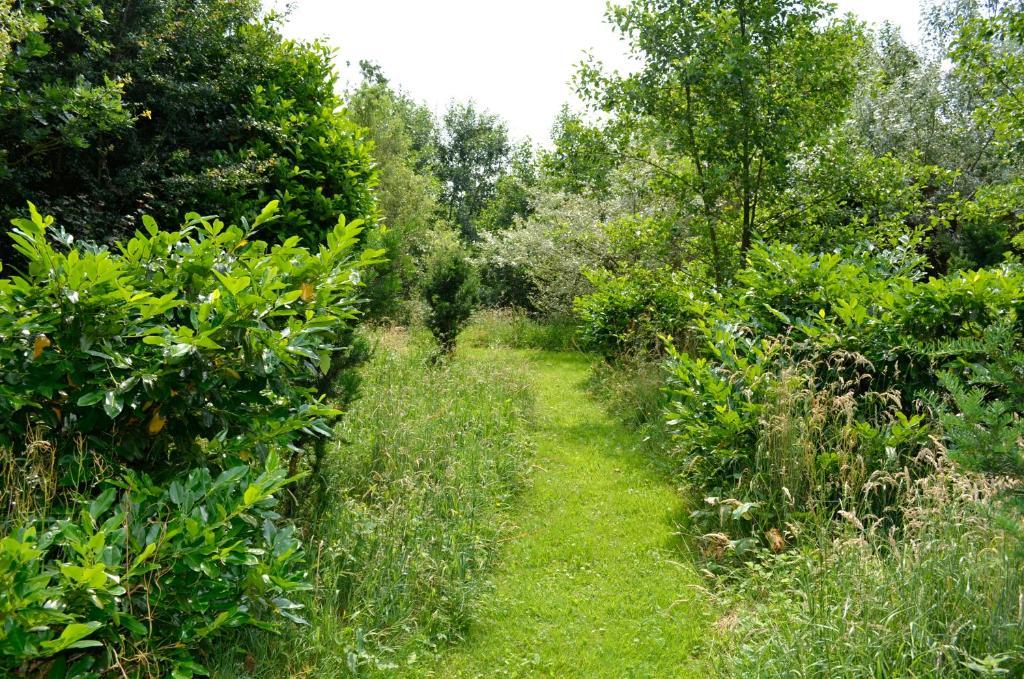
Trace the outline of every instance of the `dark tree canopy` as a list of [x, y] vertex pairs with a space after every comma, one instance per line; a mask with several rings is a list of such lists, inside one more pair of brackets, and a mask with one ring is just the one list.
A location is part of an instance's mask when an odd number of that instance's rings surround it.
[[40, 1], [22, 2], [22, 8], [41, 28], [15, 44], [7, 71], [12, 84], [0, 94], [0, 208], [7, 216], [22, 209], [27, 198], [56, 215], [63, 226], [84, 237], [109, 240], [132, 230], [143, 212], [172, 225], [195, 206], [234, 220], [274, 197], [282, 201], [282, 217], [275, 228], [317, 239], [341, 214], [354, 218], [372, 214], [370, 159], [358, 128], [334, 112], [340, 103], [335, 94], [331, 52], [322, 46], [285, 40], [277, 31], [274, 17], [263, 17], [259, 0], [128, 0], [76, 0], [59, 3]]

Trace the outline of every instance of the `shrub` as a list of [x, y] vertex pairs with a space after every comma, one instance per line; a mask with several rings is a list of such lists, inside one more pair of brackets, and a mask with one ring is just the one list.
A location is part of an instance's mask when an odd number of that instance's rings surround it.
[[980, 340], [972, 338], [944, 343], [934, 354], [945, 366], [938, 375], [939, 388], [930, 400], [938, 413], [952, 457], [967, 468], [986, 473], [1024, 477], [1024, 350], [1019, 332], [1011, 325], [1003, 323], [991, 326]]
[[792, 520], [813, 515], [830, 518], [846, 511], [900, 525], [902, 510], [892, 502], [897, 485], [932, 473], [929, 461], [943, 447], [931, 438], [944, 436], [961, 460], [975, 458], [976, 466], [1003, 473], [1020, 467], [1020, 447], [1015, 432], [1023, 397], [1019, 389], [1019, 320], [1024, 278], [1013, 265], [918, 281], [915, 265], [880, 251], [846, 259], [836, 255], [805, 255], [789, 246], [753, 249], [749, 267], [737, 277], [742, 287], [724, 292], [713, 305], [690, 304], [696, 315], [690, 326], [700, 339], [686, 352], [673, 350], [670, 364], [668, 425], [675, 438], [677, 462], [714, 502], [701, 515], [730, 537], [762, 536], [766, 530], [779, 530]]
[[663, 337], [667, 336], [685, 344], [690, 338], [690, 324], [699, 316], [701, 305], [697, 296], [676, 277], [661, 271], [655, 272], [636, 270], [622, 276], [596, 272], [589, 277], [596, 291], [575, 301], [575, 310], [580, 320], [579, 340], [582, 348], [597, 352], [608, 360], [623, 355], [642, 356], [660, 356], [664, 348]]
[[63, 520], [18, 528], [0, 541], [0, 669], [46, 668], [52, 676], [75, 678], [98, 677], [105, 668], [143, 667], [147, 676], [189, 676], [206, 671], [195, 661], [195, 653], [224, 630], [245, 625], [271, 626], [279, 619], [301, 620], [289, 595], [306, 587], [300, 566], [302, 554], [294, 526], [279, 526], [275, 496], [289, 480], [273, 454], [260, 472], [243, 465], [226, 470], [214, 478], [207, 469], [195, 470], [163, 487], [144, 476], [130, 473], [109, 480], [101, 494], [75, 503]]
[[[271, 199], [280, 200], [281, 218], [269, 227], [281, 237], [261, 236], [270, 242], [301, 234], [308, 244], [319, 243], [343, 214], [349, 221], [373, 219], [375, 171], [363, 131], [342, 112], [331, 50], [322, 44], [291, 41], [280, 35], [281, 16], [266, 12], [260, 0], [148, 1], [123, 12], [123, 3], [95, 0], [53, 3], [48, 0], [28, 0], [16, 3], [33, 28], [13, 52], [0, 100], [0, 212], [6, 217], [20, 212], [29, 196], [77, 237], [108, 243], [129, 239], [140, 214], [152, 214], [162, 223], [179, 224], [183, 205], [198, 204], [232, 223], [256, 212]], [[0, 252], [6, 260], [10, 253], [3, 241]]]
[[513, 306], [525, 309], [544, 318], [557, 318], [572, 315], [574, 298], [590, 293], [593, 287], [584, 272], [605, 266], [612, 257], [607, 234], [607, 221], [622, 208], [611, 201], [600, 201], [537, 189], [530, 198], [532, 214], [526, 219], [517, 219], [514, 227], [494, 232], [483, 232], [479, 248], [479, 267], [482, 274], [487, 304], [498, 306]]
[[422, 293], [429, 307], [426, 323], [445, 354], [454, 351], [457, 336], [469, 319], [477, 302], [479, 286], [477, 275], [466, 253], [454, 246], [442, 246], [429, 261]]
[[6, 378], [0, 386], [1, 434], [6, 445], [17, 445], [31, 426], [47, 426], [61, 448], [84, 436], [91, 448], [152, 471], [250, 456], [263, 457], [272, 446], [295, 444], [310, 431], [328, 433], [327, 422], [337, 413], [317, 398], [318, 379], [346, 349], [337, 344], [355, 319], [360, 271], [378, 260], [379, 252], [353, 253], [361, 226], [341, 221], [317, 252], [300, 248], [296, 237], [276, 247], [252, 238], [252, 231], [272, 219], [277, 205], [272, 202], [251, 226], [236, 227], [192, 215], [183, 230], [160, 232], [153, 221], [115, 252], [76, 247], [59, 251], [46, 238], [52, 222], [33, 210], [31, 219], [16, 220], [11, 236], [26, 262], [23, 274], [0, 280], [0, 361]]
[[353, 337], [360, 272], [380, 260], [378, 251], [355, 252], [361, 226], [341, 220], [315, 252], [299, 246], [297, 237], [275, 246], [253, 239], [253, 232], [275, 218], [276, 203], [271, 203], [251, 225], [231, 226], [193, 214], [180, 231], [160, 231], [153, 220], [114, 252], [75, 244], [32, 207], [30, 219], [16, 220], [10, 235], [24, 262], [23, 270], [0, 281], [0, 413], [0, 457], [5, 463], [0, 549], [0, 613], [0, 669], [72, 677], [97, 677], [115, 668], [124, 673], [186, 677], [205, 672], [196, 659], [213, 637], [239, 625], [272, 628], [282, 619], [299, 620], [290, 594], [305, 587], [296, 527], [281, 520], [276, 497], [306, 469], [319, 470], [319, 458], [304, 462], [301, 448], [328, 434], [338, 412], [324, 397], [353, 386], [343, 373], [362, 353]]

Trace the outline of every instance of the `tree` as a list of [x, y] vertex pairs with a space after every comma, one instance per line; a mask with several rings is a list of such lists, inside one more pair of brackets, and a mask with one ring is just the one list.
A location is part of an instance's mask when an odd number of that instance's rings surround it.
[[260, 0], [72, 0], [65, 2], [27, 0], [18, 5], [40, 28], [14, 45], [0, 102], [0, 214], [19, 213], [28, 199], [55, 215], [76, 236], [110, 242], [136, 229], [138, 216], [147, 212], [165, 223], [175, 223], [195, 204], [230, 220], [240, 219], [271, 199], [281, 200], [282, 217], [273, 227], [276, 235], [300, 235], [317, 242], [342, 213], [349, 219], [373, 217], [373, 168], [359, 128], [336, 112], [341, 103], [334, 91], [333, 53], [322, 45], [286, 41], [278, 31], [275, 17], [263, 15]]
[[990, 17], [977, 13], [961, 21], [959, 34], [953, 43], [952, 55], [959, 70], [971, 76], [979, 83], [983, 101], [976, 111], [978, 119], [992, 128], [998, 140], [1014, 151], [1019, 152], [1024, 145], [1024, 4], [1019, 0], [997, 3], [998, 9]]
[[577, 194], [591, 194], [600, 199], [609, 197], [610, 189], [610, 176], [615, 167], [615, 156], [609, 145], [609, 139], [600, 128], [586, 123], [581, 116], [572, 113], [567, 106], [562, 108], [552, 128], [553, 148], [541, 156], [541, 166], [548, 184], [554, 189]]
[[856, 80], [860, 30], [851, 20], [835, 20], [832, 6], [819, 0], [634, 0], [628, 6], [610, 8], [609, 18], [627, 41], [642, 66], [632, 76], [606, 75], [595, 62], [583, 67], [578, 78], [581, 93], [604, 110], [629, 121], [628, 128], [645, 130], [652, 146], [670, 162], [658, 164], [667, 178], [694, 191], [700, 209], [693, 221], [709, 242], [714, 279], [721, 284], [732, 265], [729, 254], [734, 247], [742, 259], [758, 235], [758, 213], [784, 178], [793, 153], [816, 142], [845, 117]]
[[388, 250], [389, 264], [370, 288], [371, 315], [394, 317], [401, 312], [398, 302], [411, 296], [418, 285], [419, 275], [415, 261], [425, 253], [428, 233], [439, 225], [441, 208], [438, 201], [441, 185], [432, 172], [436, 155], [436, 130], [434, 118], [428, 108], [417, 103], [407, 94], [392, 87], [378, 67], [368, 62], [362, 62], [363, 82], [347, 96], [347, 111], [352, 120], [365, 128], [373, 146], [372, 153], [380, 180], [376, 192], [380, 216], [385, 228], [380, 237], [380, 246]]
[[38, 18], [29, 16], [19, 7], [14, 7], [14, 0], [0, 0], [0, 83], [3, 83], [3, 75], [8, 61], [11, 55], [11, 44], [24, 40], [27, 36], [41, 28]]
[[512, 149], [506, 125], [495, 115], [479, 111], [471, 101], [465, 104], [452, 104], [444, 116], [439, 140], [436, 173], [442, 184], [441, 201], [446, 210], [448, 220], [459, 228], [465, 240], [472, 241], [478, 237], [477, 219], [495, 192], [498, 180], [507, 170]]
[[496, 181], [494, 193], [478, 216], [477, 232], [495, 232], [512, 228], [518, 220], [529, 218], [533, 211], [530, 196], [531, 189], [537, 184], [538, 178], [534, 153], [531, 145], [527, 141], [514, 147], [510, 154], [508, 171]]
[[445, 354], [450, 354], [455, 350], [457, 336], [470, 317], [477, 303], [479, 286], [477, 275], [467, 254], [459, 244], [442, 242], [427, 263], [426, 278], [423, 289], [424, 298], [428, 305], [427, 324]]

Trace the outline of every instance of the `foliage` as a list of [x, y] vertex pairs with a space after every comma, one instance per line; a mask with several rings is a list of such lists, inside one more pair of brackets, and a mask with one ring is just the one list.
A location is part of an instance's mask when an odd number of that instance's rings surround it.
[[302, 551], [293, 526], [279, 526], [275, 497], [289, 480], [273, 454], [260, 471], [241, 466], [227, 469], [215, 478], [205, 469], [195, 470], [163, 487], [146, 477], [130, 473], [109, 480], [96, 498], [80, 500], [64, 518], [46, 525], [17, 527], [0, 541], [0, 609], [5, 623], [0, 631], [0, 668], [10, 671], [28, 667], [71, 678], [99, 677], [107, 668], [119, 668], [121, 672], [143, 669], [150, 676], [188, 677], [207, 673], [195, 659], [195, 653], [229, 629], [250, 625], [272, 629], [281, 618], [302, 622], [296, 611], [300, 606], [287, 598], [303, 588]]
[[332, 433], [329, 425], [339, 413], [323, 397], [345, 381], [337, 370], [350, 364], [360, 271], [378, 262], [379, 251], [354, 252], [362, 227], [341, 220], [316, 252], [299, 247], [297, 237], [275, 246], [254, 239], [254, 232], [273, 220], [278, 206], [271, 202], [251, 225], [230, 226], [195, 215], [178, 231], [159, 231], [154, 220], [115, 251], [78, 245], [31, 206], [31, 219], [17, 219], [10, 234], [24, 269], [0, 281], [0, 364], [6, 377], [0, 391], [4, 472], [0, 581], [6, 582], [0, 608], [7, 612], [0, 636], [0, 665], [6, 670], [47, 671], [70, 677], [97, 677], [109, 669], [151, 675], [189, 676], [206, 673], [196, 658], [224, 630], [247, 625], [275, 629], [280, 619], [300, 620], [289, 594], [304, 587], [296, 526], [282, 522], [276, 497], [306, 469], [318, 473], [321, 459], [304, 460], [300, 446]]
[[441, 201], [447, 220], [455, 226], [466, 240], [472, 241], [477, 238], [477, 220], [495, 194], [500, 177], [505, 174], [512, 150], [506, 126], [496, 115], [480, 111], [471, 103], [451, 105], [444, 116], [437, 145], [436, 175], [442, 184]]
[[[833, 255], [803, 255], [788, 247], [752, 250], [750, 266], [738, 276], [744, 287], [707, 301], [685, 299], [674, 308], [690, 312], [687, 328], [696, 335], [686, 352], [672, 350], [669, 425], [676, 438], [677, 462], [710, 499], [708, 511], [701, 514], [727, 533], [761, 533], [784, 526], [795, 515], [820, 514], [827, 518], [842, 511], [899, 524], [891, 496], [907, 472], [913, 479], [931, 472], [924, 450], [936, 452], [939, 427], [919, 399], [948, 391], [960, 424], [947, 428], [948, 441], [966, 457], [991, 455], [985, 466], [1006, 473], [1019, 464], [1020, 442], [1007, 430], [1024, 402], [1016, 387], [1018, 366], [1020, 309], [1024, 280], [1019, 269], [1008, 267], [916, 281], [915, 265], [889, 253], [875, 253], [858, 262]], [[1003, 447], [974, 448], [984, 435], [998, 437]], [[722, 498], [737, 501], [723, 524]], [[985, 343], [986, 337], [1002, 337], [1001, 344]]]
[[[268, 56], [266, 85], [254, 85], [245, 112], [257, 122], [258, 137], [247, 139], [236, 153], [236, 163], [266, 168], [247, 191], [231, 185], [224, 194], [209, 172], [197, 177], [193, 194], [209, 205], [222, 206], [228, 219], [252, 213], [271, 199], [280, 203], [279, 219], [271, 226], [278, 240], [297, 235], [310, 245], [321, 243], [339, 216], [353, 220], [362, 219], [371, 224], [376, 216], [375, 197], [372, 192], [377, 182], [369, 144], [360, 125], [338, 112], [343, 102], [333, 91], [337, 75], [333, 64], [334, 52], [320, 43], [304, 44], [282, 40]], [[174, 189], [185, 189], [187, 185], [180, 183]]]
[[229, 226], [193, 215], [181, 230], [160, 232], [152, 219], [116, 252], [78, 247], [58, 250], [48, 239], [52, 221], [32, 209], [32, 219], [17, 219], [11, 237], [26, 263], [24, 272], [0, 281], [0, 334], [4, 339], [0, 357], [6, 377], [0, 391], [0, 404], [6, 414], [0, 432], [9, 446], [19, 442], [30, 428], [41, 424], [56, 433], [63, 449], [83, 435], [92, 447], [151, 470], [247, 455], [263, 456], [274, 446], [297, 443], [307, 431], [325, 432], [334, 411], [317, 399], [319, 380], [343, 347], [336, 345], [355, 318], [359, 272], [377, 261], [379, 252], [352, 253], [362, 227], [341, 221], [317, 252], [299, 247], [297, 237], [275, 247], [253, 239], [253, 232], [274, 218], [277, 206], [272, 202], [251, 225]]
[[552, 318], [571, 316], [574, 299], [589, 292], [592, 288], [585, 272], [600, 268], [611, 255], [604, 227], [606, 222], [622, 209], [615, 201], [600, 201], [576, 195], [537, 190], [531, 193], [530, 217], [516, 221], [514, 228], [500, 231], [483, 233], [478, 255], [486, 299], [491, 305], [519, 307]]
[[318, 242], [342, 214], [350, 220], [372, 217], [372, 168], [360, 130], [335, 110], [341, 104], [333, 90], [332, 53], [322, 46], [283, 40], [273, 18], [263, 18], [258, 0], [230, 1], [135, 0], [130, 3], [90, 0], [57, 3], [40, 1], [21, 3], [22, 10], [42, 27], [15, 45], [0, 98], [0, 147], [0, 212], [13, 217], [29, 198], [54, 215], [75, 235], [109, 243], [129, 236], [141, 214], [151, 214], [164, 223], [179, 223], [184, 205], [200, 203], [229, 222], [253, 213], [272, 198], [282, 203], [282, 217], [274, 226], [287, 235], [298, 234]]
[[552, 133], [553, 148], [541, 156], [541, 165], [548, 183], [556, 190], [606, 199], [612, 191], [611, 175], [615, 167], [613, 151], [610, 147], [610, 141], [600, 128], [590, 125], [578, 115], [571, 113], [568, 107], [563, 107], [554, 123]]
[[533, 150], [529, 143], [525, 142], [513, 148], [509, 155], [509, 168], [497, 181], [493, 195], [482, 210], [478, 218], [477, 229], [481, 232], [497, 233], [514, 227], [519, 221], [529, 218], [533, 212], [533, 203], [531, 199], [531, 190], [536, 186], [538, 179]]
[[596, 291], [577, 300], [575, 308], [580, 320], [579, 338], [582, 347], [599, 353], [609, 359], [622, 355], [658, 355], [663, 349], [663, 336], [672, 335], [685, 342], [688, 334], [688, 327], [693, 315], [691, 308], [694, 298], [675, 274], [663, 271], [652, 272], [637, 270], [624, 275], [615, 276], [599, 273], [590, 276]]
[[948, 361], [944, 370], [937, 375], [945, 401], [938, 404], [940, 417], [952, 458], [966, 467], [980, 472], [1024, 478], [1024, 422], [1021, 415], [1024, 410], [1024, 353], [1019, 337], [1020, 331], [1008, 322], [990, 327], [983, 337], [943, 343], [936, 354]]
[[532, 410], [530, 394], [518, 373], [491, 361], [453, 360], [436, 369], [426, 370], [432, 349], [425, 338], [390, 329], [378, 337], [379, 349], [366, 368], [363, 394], [347, 415], [325, 463], [331, 500], [310, 536], [314, 590], [295, 599], [307, 605], [301, 613], [311, 624], [292, 628], [278, 639], [258, 632], [239, 639], [255, 661], [247, 664], [244, 657], [222, 657], [213, 670], [216, 676], [282, 677], [310, 671], [330, 676], [388, 675], [462, 635], [485, 590], [485, 576], [494, 565], [499, 539], [506, 535], [505, 515], [524, 482], [532, 446], [522, 430]]
[[758, 210], [771, 201], [794, 152], [821, 139], [843, 116], [855, 86], [859, 31], [853, 23], [832, 18], [833, 6], [821, 2], [781, 3], [774, 0], [715, 2], [702, 0], [697, 2], [638, 2], [609, 10], [609, 18], [643, 65], [630, 76], [605, 76], [595, 64], [582, 69], [579, 78], [581, 91], [607, 111], [623, 116], [631, 133], [647, 138], [670, 154], [666, 161], [654, 163], [672, 186], [687, 188], [699, 203], [694, 231], [711, 249], [711, 268], [719, 284], [731, 269], [731, 250], [744, 257], [759, 234]]
[[426, 323], [438, 342], [443, 353], [449, 354], [454, 351], [457, 337], [469, 319], [478, 301], [479, 287], [478, 276], [467, 254], [458, 245], [442, 243], [435, 251], [428, 263], [426, 277], [423, 286], [423, 294], [429, 308]]
[[400, 302], [416, 296], [420, 272], [417, 264], [429, 247], [429, 231], [438, 227], [440, 216], [440, 181], [432, 174], [436, 158], [436, 130], [433, 115], [426, 107], [413, 101], [408, 94], [393, 87], [373, 65], [363, 62], [363, 83], [346, 97], [347, 111], [352, 120], [365, 128], [373, 146], [372, 152], [379, 178], [376, 194], [380, 218], [385, 227], [378, 232], [377, 246], [386, 249], [388, 258], [387, 268], [374, 279], [368, 290], [370, 298], [368, 313], [372, 316], [403, 320]]
[[960, 25], [960, 32], [953, 44], [952, 55], [958, 66], [978, 83], [986, 104], [978, 107], [976, 113], [981, 123], [990, 128], [1000, 142], [1018, 151], [1024, 140], [1024, 125], [1020, 122], [1024, 116], [1024, 103], [1021, 98], [1021, 89], [1024, 84], [1024, 10], [1019, 3], [1010, 1], [1006, 3], [990, 16], [971, 16]]
[[16, 43], [25, 39], [31, 32], [36, 31], [40, 28], [38, 19], [27, 15], [21, 8], [14, 6], [14, 0], [0, 0], [0, 82], [3, 82], [4, 74], [11, 52], [12, 43]]

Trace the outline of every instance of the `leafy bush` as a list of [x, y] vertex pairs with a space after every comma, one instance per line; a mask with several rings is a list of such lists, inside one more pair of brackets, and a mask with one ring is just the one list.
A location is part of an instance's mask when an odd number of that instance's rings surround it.
[[72, 678], [98, 677], [105, 668], [143, 667], [148, 676], [169, 675], [186, 677], [206, 671], [193, 659], [196, 650], [225, 630], [245, 625], [269, 627], [282, 618], [301, 621], [289, 596], [306, 587], [300, 567], [303, 552], [293, 526], [280, 526], [274, 497], [289, 481], [273, 454], [260, 473], [243, 465], [226, 470], [214, 478], [207, 469], [195, 470], [163, 487], [144, 476], [130, 473], [109, 480], [101, 494], [70, 507], [67, 517], [38, 527], [26, 525], [0, 540], [0, 612], [5, 622], [0, 630], [0, 669], [47, 668], [51, 675]]
[[11, 236], [25, 269], [0, 281], [0, 365], [6, 378], [0, 386], [0, 457], [5, 463], [0, 550], [1, 611], [0, 668], [75, 677], [97, 677], [111, 669], [148, 675], [190, 676], [205, 672], [196, 659], [208, 640], [228, 629], [250, 625], [271, 629], [279, 619], [299, 620], [289, 596], [305, 586], [296, 527], [281, 520], [276, 497], [306, 469], [318, 470], [320, 459], [303, 460], [303, 447], [328, 434], [338, 412], [324, 398], [361, 353], [351, 334], [358, 312], [359, 273], [379, 260], [379, 251], [354, 252], [362, 227], [342, 220], [315, 252], [299, 246], [297, 236], [272, 247], [252, 235], [275, 217], [277, 203], [270, 203], [251, 225], [231, 226], [193, 214], [179, 231], [160, 231], [153, 220], [115, 251], [77, 245], [32, 207], [30, 219], [16, 220]]
[[[53, 3], [48, 0], [28, 0], [17, 4], [34, 28], [15, 46], [0, 94], [0, 210], [5, 218], [19, 214], [28, 198], [34, 200], [46, 214], [54, 214], [73, 235], [109, 244], [129, 238], [141, 214], [154, 215], [161, 223], [178, 224], [185, 206], [199, 204], [231, 223], [256, 212], [271, 199], [280, 200], [282, 217], [270, 227], [283, 238], [262, 237], [270, 242], [300, 234], [310, 245], [320, 242], [342, 214], [349, 220], [373, 220], [375, 173], [363, 132], [340, 111], [332, 52], [322, 44], [291, 41], [280, 35], [280, 16], [267, 15], [260, 0], [151, 0], [125, 10], [123, 3], [95, 0]], [[10, 253], [4, 241], [0, 246], [4, 259]]]
[[483, 232], [479, 250], [479, 266], [482, 275], [485, 301], [491, 306], [513, 306], [528, 310], [544, 318], [557, 318], [572, 315], [574, 298], [590, 293], [593, 288], [585, 273], [604, 265], [610, 254], [605, 222], [622, 209], [616, 203], [536, 189], [530, 197], [532, 214], [526, 219], [518, 219], [513, 227], [494, 232]]
[[[698, 314], [689, 326], [702, 339], [686, 352], [672, 350], [668, 428], [675, 434], [677, 461], [713, 501], [702, 515], [727, 535], [759, 536], [801, 516], [835, 517], [841, 511], [884, 519], [892, 526], [903, 521], [893, 498], [905, 472], [915, 479], [933, 472], [929, 460], [942, 446], [931, 438], [944, 434], [947, 442], [966, 456], [1000, 458], [1003, 473], [1019, 465], [1020, 447], [1014, 432], [1022, 402], [1014, 356], [1020, 352], [1019, 316], [1024, 277], [1018, 267], [1007, 266], [918, 281], [914, 262], [878, 252], [847, 260], [833, 254], [805, 255], [790, 247], [754, 248], [749, 267], [738, 276], [741, 286], [715, 298], [715, 304], [690, 304]], [[957, 407], [940, 417], [936, 401]], [[996, 470], [993, 458], [979, 464]], [[999, 336], [999, 346], [983, 339]]]
[[317, 399], [318, 377], [327, 372], [344, 348], [336, 344], [356, 316], [358, 272], [377, 261], [379, 252], [352, 253], [360, 231], [360, 224], [341, 221], [316, 253], [300, 247], [296, 238], [272, 247], [253, 238], [253, 231], [273, 218], [277, 203], [271, 203], [251, 226], [236, 227], [192, 215], [183, 230], [160, 232], [152, 220], [146, 220], [147, 234], [138, 233], [115, 252], [75, 247], [60, 252], [47, 239], [52, 221], [33, 211], [31, 219], [16, 220], [11, 236], [26, 262], [24, 273], [0, 280], [0, 359], [6, 378], [0, 388], [0, 407], [7, 415], [0, 426], [0, 435], [8, 446], [20, 442], [30, 427], [44, 424], [64, 447], [83, 435], [94, 449], [110, 453], [127, 462], [152, 470], [243, 456], [265, 456], [270, 447], [296, 443], [309, 431], [327, 432], [327, 421], [337, 413]]
[[439, 343], [443, 352], [450, 353], [454, 350], [457, 336], [469, 319], [477, 303], [479, 286], [477, 275], [466, 253], [458, 247], [442, 245], [428, 262], [426, 276], [423, 286], [423, 295], [429, 307], [427, 325]]
[[935, 353], [946, 365], [938, 375], [940, 390], [930, 399], [938, 412], [952, 458], [974, 471], [1024, 478], [1024, 349], [1021, 345], [1020, 331], [1004, 323], [989, 327], [983, 338], [945, 342]]
[[595, 288], [594, 292], [576, 300], [575, 310], [580, 320], [579, 336], [581, 347], [599, 353], [608, 360], [620, 355], [659, 355], [664, 349], [663, 336], [669, 336], [684, 344], [689, 341], [691, 323], [699, 313], [700, 306], [695, 295], [674, 276], [659, 272], [636, 270], [624, 275], [614, 275], [607, 273], [595, 273], [590, 278]]

